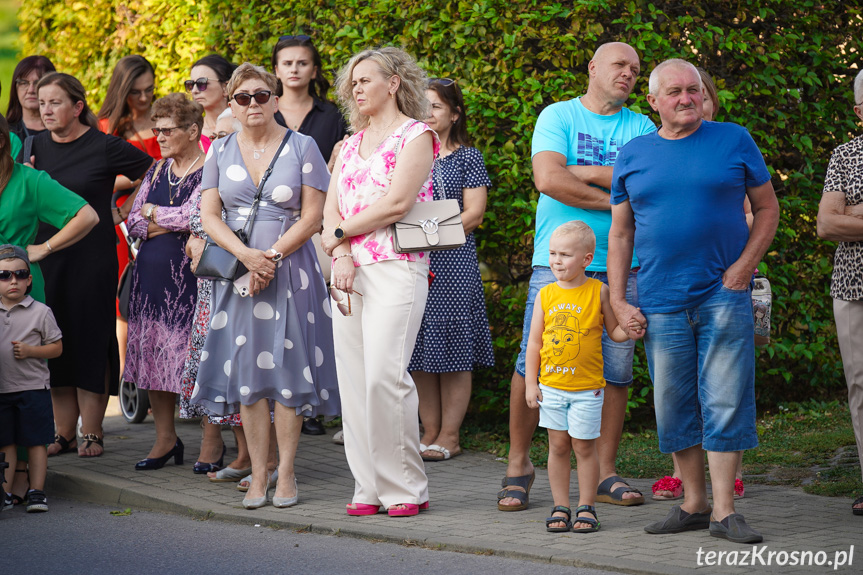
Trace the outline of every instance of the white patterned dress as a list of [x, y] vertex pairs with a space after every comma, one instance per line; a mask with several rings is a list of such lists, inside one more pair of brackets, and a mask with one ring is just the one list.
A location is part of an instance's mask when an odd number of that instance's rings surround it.
[[[267, 288], [254, 297], [241, 297], [230, 282], [214, 281], [211, 303], [210, 330], [202, 351], [196, 385], [192, 391], [191, 402], [202, 406], [210, 415], [223, 415], [238, 412], [240, 405], [251, 405], [262, 399], [278, 402], [305, 416], [335, 416], [341, 414], [334, 360], [331, 312], [329, 299], [312, 242], [308, 241], [277, 264], [276, 275]], [[325, 162], [312, 138], [294, 132], [276, 162], [272, 173], [265, 185], [250, 240], [251, 247], [266, 251], [299, 219], [302, 184], [325, 192], [330, 177]], [[243, 161], [235, 133], [212, 145], [205, 164], [201, 190], [218, 188], [225, 211], [226, 223], [232, 230], [243, 228], [256, 192], [257, 183], [252, 181]]]

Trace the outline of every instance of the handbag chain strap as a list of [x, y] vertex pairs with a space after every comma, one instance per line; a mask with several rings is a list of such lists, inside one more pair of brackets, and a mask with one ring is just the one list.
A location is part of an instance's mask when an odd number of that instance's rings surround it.
[[252, 206], [249, 217], [243, 228], [243, 234], [247, 241], [249, 240], [262, 194], [265, 183], [270, 175], [278, 158], [282, 150], [290, 138], [293, 130], [287, 129], [287, 132], [280, 145], [276, 151], [267, 169], [264, 173], [259, 183], [255, 197]]
[[[440, 171], [438, 163], [439, 158], [437, 156], [433, 162], [432, 173], [435, 183], [439, 189], [443, 199], [446, 200], [446, 191], [440, 176]], [[403, 130], [398, 141], [395, 152], [395, 160], [397, 161], [399, 153], [402, 148], [402, 143], [407, 131], [411, 129], [415, 124], [420, 123], [416, 120], [415, 120]]]

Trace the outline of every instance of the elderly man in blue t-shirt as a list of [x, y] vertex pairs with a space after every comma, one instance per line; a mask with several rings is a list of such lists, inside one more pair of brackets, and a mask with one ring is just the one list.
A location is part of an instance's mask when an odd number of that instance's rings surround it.
[[[614, 42], [601, 45], [588, 65], [589, 79], [587, 91], [583, 96], [549, 105], [540, 114], [533, 134], [532, 159], [535, 183], [540, 193], [537, 209], [532, 273], [526, 304], [522, 343], [511, 385], [509, 462], [502, 489], [498, 494], [498, 508], [503, 511], [526, 510], [534, 471], [529, 458], [530, 442], [539, 420], [538, 412], [528, 408], [524, 399], [525, 383], [525, 355], [536, 293], [555, 279], [549, 266], [549, 238], [560, 224], [572, 220], [582, 220], [592, 228], [597, 239], [593, 262], [587, 269], [587, 275], [607, 283], [606, 268], [607, 237], [611, 222], [609, 195], [613, 166], [619, 149], [633, 138], [656, 130], [648, 117], [624, 108], [640, 70], [639, 56], [633, 48], [623, 43]], [[602, 339], [604, 374], [607, 384], [601, 417], [601, 435], [597, 442], [601, 481], [596, 500], [622, 505], [636, 505], [644, 502], [644, 496], [616, 475], [615, 461], [627, 405], [628, 389], [632, 382], [632, 363], [634, 342], [615, 343], [604, 332]], [[638, 264], [634, 256], [630, 262], [629, 296], [636, 301], [635, 272]]]
[[[685, 488], [684, 504], [673, 507], [665, 519], [644, 528], [648, 533], [662, 534], [709, 528], [711, 535], [742, 543], [755, 543], [763, 540], [734, 509], [733, 493], [737, 452], [757, 446], [754, 394], [754, 347], [750, 284], [753, 271], [770, 245], [778, 224], [779, 208], [763, 156], [745, 128], [734, 124], [702, 121], [702, 83], [696, 68], [683, 60], [667, 60], [656, 67], [650, 75], [648, 102], [660, 115], [662, 126], [656, 133], [635, 139], [622, 149], [615, 164], [611, 196], [612, 212], [608, 265], [613, 308], [622, 326], [628, 327], [630, 337], [644, 339], [654, 391], [660, 451], [677, 455]], [[640, 259], [638, 309], [625, 300], [625, 284], [634, 247]], [[709, 507], [703, 463], [706, 450], [711, 473], [714, 508]], [[750, 199], [754, 221], [749, 232], [742, 207], [745, 196]]]

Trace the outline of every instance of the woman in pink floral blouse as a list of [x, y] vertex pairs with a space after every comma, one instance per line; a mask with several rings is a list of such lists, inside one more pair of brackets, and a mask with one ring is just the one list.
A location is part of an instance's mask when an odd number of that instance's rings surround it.
[[415, 202], [432, 201], [431, 167], [440, 145], [436, 134], [425, 124], [414, 119], [429, 117], [425, 74], [408, 54], [397, 48], [388, 47], [377, 50], [367, 50], [355, 55], [341, 72], [338, 82], [338, 95], [349, 116], [354, 135], [346, 140], [336, 161], [325, 206], [322, 245], [333, 258], [331, 293], [340, 313], [334, 313], [333, 324], [337, 370], [342, 403], [346, 456], [355, 480], [355, 494], [346, 511], [350, 515], [372, 515], [385, 506], [390, 516], [410, 516], [428, 507], [428, 484], [419, 448], [418, 397], [414, 383], [407, 370], [428, 296], [429, 257], [427, 253], [400, 254], [395, 251], [390, 225], [405, 216]]

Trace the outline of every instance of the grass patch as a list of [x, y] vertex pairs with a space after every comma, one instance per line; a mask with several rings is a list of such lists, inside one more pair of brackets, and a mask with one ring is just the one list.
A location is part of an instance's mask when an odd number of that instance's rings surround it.
[[[743, 462], [744, 475], [747, 483], [801, 486], [808, 493], [831, 496], [855, 497], [863, 493], [863, 483], [860, 478], [860, 464], [856, 457], [855, 440], [847, 403], [836, 401], [825, 402], [810, 401], [780, 405], [775, 411], [766, 411], [756, 420], [760, 446], [744, 453]], [[659, 452], [656, 430], [648, 426], [648, 421], [641, 419], [627, 422], [618, 455], [618, 471], [621, 476], [639, 478], [658, 478], [672, 472], [671, 458]], [[463, 429], [462, 446], [468, 449], [488, 452], [505, 459], [508, 453], [508, 426], [504, 423], [480, 425], [468, 423]], [[536, 466], [544, 468], [547, 464], [548, 450], [547, 433], [539, 428], [534, 435], [531, 447], [531, 459]]]

